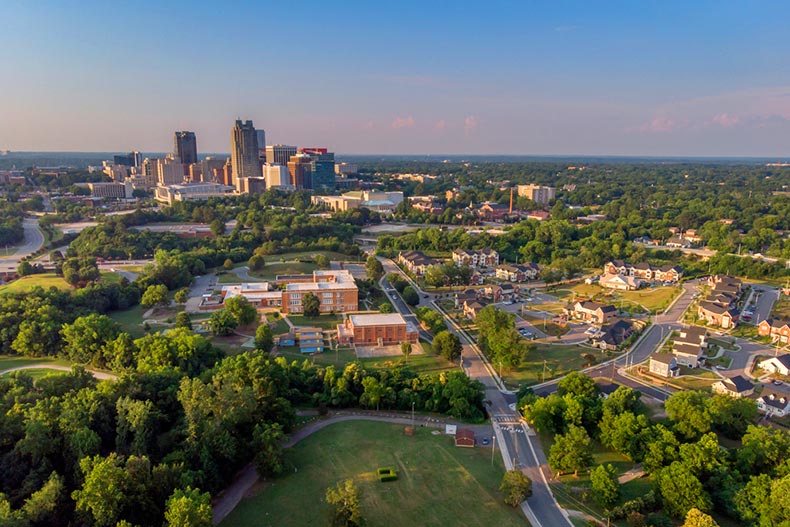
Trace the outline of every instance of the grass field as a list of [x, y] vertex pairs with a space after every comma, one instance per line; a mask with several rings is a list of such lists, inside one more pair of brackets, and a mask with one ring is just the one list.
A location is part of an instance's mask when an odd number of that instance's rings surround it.
[[310, 274], [319, 267], [315, 264], [306, 262], [270, 263], [268, 260], [266, 264], [260, 271], [250, 271], [249, 274], [262, 280], [274, 280], [277, 275], [302, 274]]
[[19, 371], [31, 377], [36, 381], [44, 377], [59, 375], [66, 375], [70, 372], [46, 368], [32, 368]]
[[323, 329], [335, 330], [337, 325], [342, 322], [342, 316], [334, 315], [321, 315], [317, 317], [307, 317], [299, 315], [288, 315], [289, 320], [296, 326], [319, 327]]
[[[403, 436], [403, 426], [372, 422], [347, 422], [335, 424], [302, 441], [286, 453], [287, 475], [263, 485], [257, 494], [244, 500], [220, 525], [227, 527], [302, 526], [311, 527], [325, 523], [328, 509], [324, 501], [326, 489], [345, 479], [353, 479], [359, 490], [362, 514], [368, 525], [396, 527], [462, 525], [496, 525], [500, 527], [526, 525], [520, 510], [503, 505], [498, 488], [503, 472], [501, 456], [497, 454], [493, 466], [489, 449], [454, 448], [451, 437], [432, 435], [428, 429], [418, 428], [414, 437]], [[377, 468], [393, 466], [398, 473], [398, 481], [380, 484], [375, 473]]]
[[327, 256], [332, 261], [359, 261], [359, 259], [338, 252], [330, 251], [307, 251], [305, 252], [297, 252], [268, 255], [264, 255], [264, 259], [267, 264], [291, 260], [312, 260], [319, 254]]
[[45, 273], [26, 276], [12, 282], [7, 285], [0, 286], [0, 293], [24, 293], [29, 291], [34, 287], [39, 286], [45, 289], [49, 289], [51, 287], [55, 287], [60, 290], [67, 290], [71, 288], [62, 278], [52, 273]]
[[65, 361], [60, 361], [54, 358], [47, 357], [43, 358], [35, 358], [4, 355], [0, 355], [0, 371], [4, 371], [11, 368], [34, 365], [38, 364], [55, 363], [66, 365], [69, 364]]
[[144, 335], [144, 330], [140, 325], [142, 322], [142, 316], [146, 309], [139, 304], [131, 308], [121, 311], [112, 311], [108, 316], [121, 325], [124, 331], [136, 338]]
[[344, 368], [346, 364], [356, 361], [360, 362], [367, 369], [390, 369], [400, 364], [404, 364], [411, 370], [418, 374], [429, 373], [437, 373], [454, 369], [459, 367], [457, 363], [452, 363], [441, 357], [428, 352], [429, 348], [425, 348], [426, 353], [421, 355], [412, 355], [407, 359], [402, 356], [375, 358], [357, 358], [353, 350], [348, 348], [340, 349], [336, 351], [330, 350], [315, 355], [302, 354], [297, 347], [278, 348], [278, 354], [287, 358], [289, 362], [294, 360], [301, 361], [307, 360], [319, 366], [334, 366], [338, 369]]
[[630, 291], [615, 291], [603, 288], [595, 284], [588, 284], [580, 283], [567, 288], [559, 289], [550, 293], [564, 300], [564, 304], [574, 299], [574, 293], [576, 298], [592, 298], [599, 302], [612, 304], [619, 308], [642, 307], [652, 313], [665, 310], [681, 291], [681, 287], [660, 287]]
[[[544, 363], [545, 359], [545, 380], [549, 380], [566, 374], [571, 371], [579, 370], [586, 366], [586, 361], [581, 354], [590, 354], [596, 357], [599, 363], [605, 356], [600, 350], [576, 345], [536, 344], [533, 351], [529, 354], [526, 363], [520, 367], [513, 370], [503, 370], [504, 382], [511, 386], [536, 384], [543, 381]], [[498, 365], [493, 365], [498, 371]]]

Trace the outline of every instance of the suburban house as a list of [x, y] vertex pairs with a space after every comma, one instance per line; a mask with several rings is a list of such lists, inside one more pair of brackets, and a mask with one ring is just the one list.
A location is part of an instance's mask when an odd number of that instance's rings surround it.
[[571, 308], [566, 310], [568, 315], [580, 320], [591, 321], [600, 324], [604, 324], [611, 318], [615, 316], [617, 311], [615, 307], [588, 300], [575, 302]]
[[350, 315], [345, 319], [344, 323], [337, 326], [338, 332], [338, 343], [343, 344], [374, 346], [394, 345], [403, 342], [417, 342], [419, 334], [417, 328], [406, 320], [398, 312], [388, 314], [366, 314]]
[[466, 290], [459, 292], [455, 294], [455, 308], [457, 309], [461, 308], [466, 301], [475, 301], [478, 297], [478, 291], [474, 289], [466, 289]]
[[605, 264], [604, 271], [607, 274], [617, 274], [634, 277], [648, 281], [666, 282], [677, 283], [682, 276], [682, 271], [679, 267], [669, 265], [659, 266], [655, 266], [646, 262], [641, 262], [637, 264], [632, 264], [619, 260], [613, 260]]
[[398, 256], [398, 262], [411, 272], [417, 276], [423, 276], [428, 268], [429, 267], [440, 264], [440, 262], [427, 256], [422, 251], [401, 251]]
[[738, 322], [738, 313], [736, 309], [728, 304], [715, 301], [704, 300], [699, 303], [697, 316], [708, 324], [718, 326], [722, 328], [734, 328]]
[[462, 266], [467, 265], [472, 268], [485, 267], [496, 267], [499, 263], [499, 253], [491, 248], [486, 248], [479, 251], [474, 251], [463, 249], [455, 249], [452, 254], [453, 263], [457, 266]]
[[712, 384], [712, 391], [715, 393], [730, 396], [734, 398], [739, 398], [748, 396], [752, 394], [754, 390], [754, 384], [750, 381], [742, 376], [739, 375], [732, 378], [725, 378]]
[[600, 333], [592, 339], [592, 344], [601, 349], [613, 351], [619, 349], [634, 332], [634, 328], [632, 324], [624, 320], [620, 320], [615, 323], [603, 326]]
[[479, 302], [475, 301], [465, 301], [463, 307], [464, 316], [469, 319], [474, 320], [476, 317], [478, 312], [485, 307], [484, 305]]
[[758, 363], [758, 367], [770, 373], [773, 373], [785, 376], [790, 375], [790, 354], [784, 354], [764, 360]]
[[679, 376], [679, 369], [675, 355], [668, 353], [653, 353], [649, 359], [649, 373], [668, 378]]
[[766, 386], [761, 395], [756, 401], [759, 410], [770, 416], [782, 417], [790, 413], [790, 394], [785, 389], [781, 389], [777, 386]]
[[678, 237], [670, 237], [666, 242], [666, 246], [673, 248], [689, 248], [693, 245], [691, 241], [687, 239]]
[[786, 344], [786, 343], [790, 342], [790, 322], [769, 318], [762, 321], [758, 326], [758, 334], [761, 336], [770, 336], [773, 342], [779, 341]]
[[678, 335], [673, 341], [672, 348], [672, 352], [675, 356], [678, 364], [694, 368], [699, 367], [702, 358], [707, 345], [706, 339], [707, 335], [706, 329], [698, 326], [690, 326], [685, 328], [681, 328]]
[[498, 279], [513, 282], [523, 282], [527, 280], [533, 280], [537, 278], [539, 273], [539, 265], [532, 263], [516, 265], [499, 265], [496, 269], [496, 276]]
[[494, 267], [499, 265], [500, 257], [498, 252], [493, 249], [489, 248], [484, 248], [479, 251], [478, 254], [479, 265], [483, 267]]
[[627, 291], [631, 291], [639, 289], [641, 282], [639, 279], [632, 276], [617, 274], [606, 274], [600, 278], [599, 285], [605, 288]]

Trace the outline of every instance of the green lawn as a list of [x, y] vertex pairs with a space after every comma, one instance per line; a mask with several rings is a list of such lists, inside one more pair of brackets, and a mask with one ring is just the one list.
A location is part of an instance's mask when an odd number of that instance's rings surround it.
[[7, 285], [0, 286], [0, 293], [22, 293], [30, 291], [33, 287], [38, 286], [47, 289], [53, 286], [60, 290], [67, 290], [71, 288], [63, 279], [53, 273], [45, 273], [26, 276], [12, 282]]
[[[601, 350], [576, 345], [548, 344], [536, 344], [528, 356], [526, 363], [515, 369], [502, 371], [505, 383], [513, 387], [523, 384], [531, 385], [543, 382], [544, 364], [546, 360], [545, 373], [545, 381], [584, 368], [587, 363], [586, 359], [582, 358], [582, 354], [590, 354], [596, 357], [598, 363], [607, 356]], [[500, 366], [492, 364], [498, 372]]]
[[277, 335], [290, 332], [290, 327], [287, 323], [282, 316], [275, 319], [271, 314], [267, 314], [266, 319], [269, 322], [276, 322], [272, 329], [272, 334]]
[[66, 375], [70, 372], [46, 368], [36, 368], [32, 369], [21, 370], [19, 373], [23, 373], [32, 377], [34, 381], [36, 381], [44, 377], [60, 375]]
[[[360, 261], [360, 260], [351, 256], [341, 253], [333, 251], [320, 251], [295, 252], [269, 255], [263, 255], [264, 259], [267, 264], [291, 260], [313, 260], [317, 255], [321, 254], [326, 256], [332, 261]], [[246, 266], [246, 263], [241, 264]]]
[[310, 274], [318, 268], [317, 264], [305, 262], [271, 263], [267, 261], [266, 265], [259, 271], [249, 271], [250, 275], [263, 280], [274, 280], [277, 275], [306, 274]]
[[331, 330], [335, 330], [338, 324], [342, 323], [342, 316], [334, 315], [321, 315], [317, 317], [307, 317], [299, 315], [288, 315], [289, 320], [296, 326], [318, 327], [324, 329]]
[[128, 309], [120, 311], [114, 311], [107, 315], [122, 326], [123, 330], [127, 332], [135, 338], [140, 337], [144, 335], [144, 331], [140, 324], [142, 324], [142, 315], [147, 309], [138, 304], [138, 305]]
[[[498, 488], [503, 472], [501, 456], [496, 455], [492, 466], [490, 450], [486, 448], [455, 448], [450, 437], [442, 435], [434, 436], [427, 428], [417, 428], [415, 437], [404, 436], [402, 426], [383, 423], [357, 421], [334, 424], [302, 441], [286, 453], [287, 475], [264, 485], [255, 495], [242, 501], [220, 525], [229, 527], [300, 526], [311, 527], [325, 522], [328, 509], [324, 501], [326, 489], [345, 479], [353, 479], [360, 492], [362, 514], [368, 525], [393, 527], [465, 525], [521, 526], [527, 524], [521, 511], [504, 505]], [[380, 483], [376, 476], [377, 467], [394, 467], [398, 474], [397, 482]]]
[[568, 302], [574, 298], [592, 298], [599, 302], [606, 303], [625, 308], [641, 306], [653, 313], [664, 310], [681, 291], [679, 286], [661, 287], [642, 289], [635, 291], [615, 291], [603, 288], [599, 285], [579, 283], [570, 287], [565, 288], [549, 293]]
[[307, 360], [319, 366], [334, 366], [338, 369], [344, 368], [346, 364], [356, 361], [360, 362], [367, 369], [391, 369], [395, 366], [403, 364], [413, 371], [418, 374], [442, 372], [458, 368], [458, 364], [450, 362], [439, 356], [429, 353], [418, 355], [412, 355], [407, 359], [402, 356], [397, 356], [377, 358], [357, 358], [353, 350], [349, 348], [342, 348], [336, 351], [330, 350], [317, 354], [302, 354], [297, 346], [292, 347], [278, 347], [278, 354], [287, 358], [289, 362], [294, 360], [301, 361]]
[[2, 371], [13, 368], [18, 367], [34, 365], [38, 364], [55, 363], [67, 365], [69, 363], [65, 361], [60, 361], [52, 357], [37, 358], [14, 356], [4, 355], [0, 355], [0, 371]]

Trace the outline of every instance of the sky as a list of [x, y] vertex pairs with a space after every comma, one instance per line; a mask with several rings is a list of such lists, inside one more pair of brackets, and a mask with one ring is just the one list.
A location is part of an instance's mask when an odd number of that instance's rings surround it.
[[342, 154], [488, 154], [790, 157], [790, 41], [787, 37], [790, 3], [777, 1], [604, 1], [363, 1], [213, 2], [199, 1], [64, 1], [6, 0], [0, 3], [0, 149], [19, 151], [170, 151], [174, 130], [194, 130], [200, 152], [229, 152], [230, 130], [236, 118], [250, 119], [267, 133], [267, 142], [325, 147]]

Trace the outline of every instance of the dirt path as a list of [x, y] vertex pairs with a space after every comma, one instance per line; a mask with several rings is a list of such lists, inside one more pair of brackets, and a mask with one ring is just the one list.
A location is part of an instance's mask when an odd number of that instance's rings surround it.
[[[53, 364], [42, 363], [33, 365], [20, 366], [0, 371], [0, 375], [16, 371], [32, 369], [49, 369], [67, 372], [71, 372], [72, 367]], [[103, 380], [117, 380], [117, 376], [113, 374], [87, 369], [86, 371], [92, 374], [96, 379]]]
[[[259, 478], [253, 463], [251, 463], [238, 472], [230, 486], [223, 491], [214, 499], [213, 508], [213, 524], [217, 525], [226, 518], [257, 482]], [[300, 441], [329, 426], [340, 422], [361, 420], [366, 421], [376, 421], [408, 425], [412, 423], [411, 417], [400, 417], [393, 415], [375, 415], [361, 412], [357, 414], [340, 414], [312, 422], [297, 430], [282, 444], [284, 448], [292, 447]], [[420, 416], [414, 420], [415, 426], [424, 426], [443, 429], [445, 425], [456, 423], [451, 420], [437, 420]], [[482, 431], [488, 428], [490, 436], [491, 425], [481, 425], [469, 426], [463, 425], [469, 428]]]

